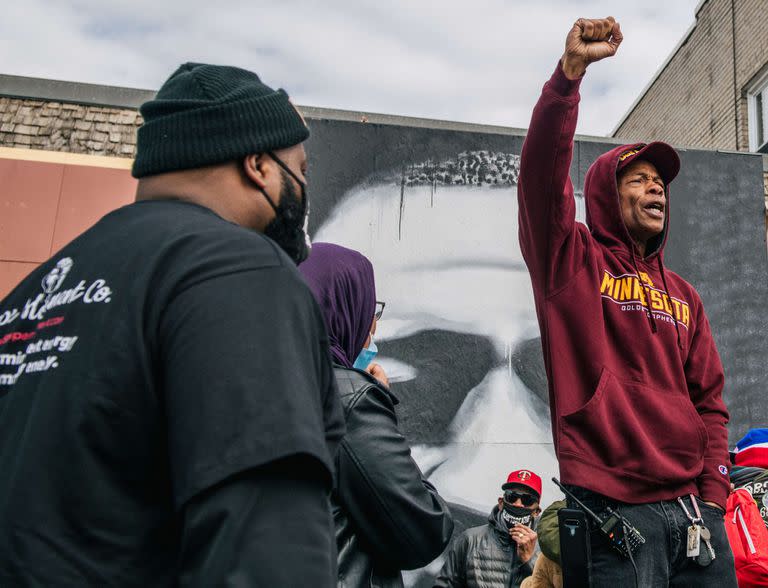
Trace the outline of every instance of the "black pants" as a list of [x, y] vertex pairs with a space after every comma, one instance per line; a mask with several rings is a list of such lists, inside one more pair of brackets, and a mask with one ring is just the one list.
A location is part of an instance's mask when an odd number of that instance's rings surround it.
[[[686, 556], [687, 530], [691, 523], [676, 500], [671, 500], [638, 505], [612, 501], [581, 488], [572, 488], [580, 499], [598, 513], [607, 505], [618, 511], [642, 534], [646, 541], [633, 554], [637, 570], [637, 585], [641, 588], [687, 587], [694, 588], [737, 588], [733, 554], [729, 545], [724, 525], [724, 512], [697, 500], [704, 524], [711, 531], [711, 542], [716, 554], [715, 560], [708, 567], [702, 567]], [[596, 525], [590, 525], [590, 536], [592, 555], [592, 586], [596, 588], [633, 588], [635, 584], [635, 574], [631, 561], [614, 550]], [[683, 499], [688, 510], [693, 514], [690, 499], [687, 495]], [[569, 506], [577, 508], [569, 498]], [[702, 541], [701, 548], [707, 549]]]

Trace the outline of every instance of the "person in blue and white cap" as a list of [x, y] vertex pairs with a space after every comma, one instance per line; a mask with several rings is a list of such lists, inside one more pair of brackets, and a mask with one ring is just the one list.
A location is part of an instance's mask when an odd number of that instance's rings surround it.
[[737, 442], [735, 449], [732, 453], [732, 460], [734, 464], [731, 470], [731, 482], [735, 488], [744, 488], [751, 494], [756, 503], [761, 516], [768, 527], [768, 428], [755, 428], [748, 431], [746, 435]]

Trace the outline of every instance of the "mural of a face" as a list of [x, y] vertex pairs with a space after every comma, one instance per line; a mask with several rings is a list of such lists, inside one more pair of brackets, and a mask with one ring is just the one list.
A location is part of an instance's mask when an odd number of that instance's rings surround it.
[[383, 366], [388, 370], [395, 393], [402, 399], [397, 415], [419, 465], [448, 501], [478, 512], [480, 525], [498, 497], [499, 485], [510, 470], [525, 467], [537, 471], [544, 480], [544, 506], [560, 495], [549, 480], [557, 471], [551, 435], [539, 335], [529, 276], [521, 255], [517, 232], [517, 178], [520, 158], [514, 154], [478, 151], [461, 153], [456, 159], [411, 165], [405, 169], [365, 180], [348, 191], [318, 230], [314, 239], [338, 243], [362, 251], [372, 262], [376, 271], [377, 297], [388, 305], [376, 332]]

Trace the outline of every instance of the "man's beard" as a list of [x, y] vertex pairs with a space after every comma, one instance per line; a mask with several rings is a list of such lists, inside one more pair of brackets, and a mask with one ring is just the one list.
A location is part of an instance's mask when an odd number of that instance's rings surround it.
[[[289, 256], [297, 265], [309, 255], [309, 241], [304, 229], [306, 216], [304, 202], [285, 171], [281, 169], [281, 190], [279, 203], [275, 209], [275, 216], [264, 229], [264, 234], [276, 242]], [[306, 191], [303, 197], [306, 198]]]

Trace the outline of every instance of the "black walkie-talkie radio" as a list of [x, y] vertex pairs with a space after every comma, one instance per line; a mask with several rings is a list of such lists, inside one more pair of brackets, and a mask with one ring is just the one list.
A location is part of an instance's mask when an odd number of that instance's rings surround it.
[[600, 530], [607, 538], [610, 545], [624, 557], [630, 557], [646, 541], [640, 533], [632, 524], [619, 513], [607, 506], [604, 512], [599, 515], [594, 512], [585, 505], [556, 479], [553, 476], [552, 481], [586, 513], [597, 522]]

